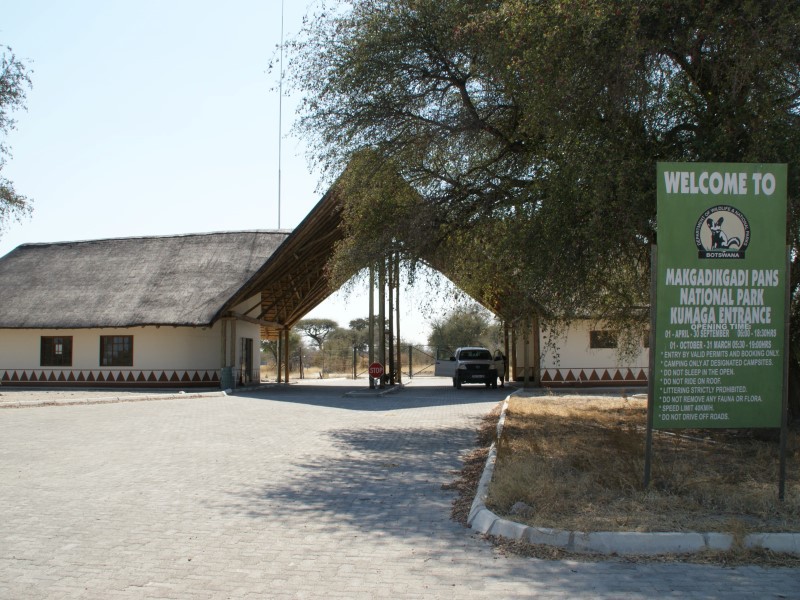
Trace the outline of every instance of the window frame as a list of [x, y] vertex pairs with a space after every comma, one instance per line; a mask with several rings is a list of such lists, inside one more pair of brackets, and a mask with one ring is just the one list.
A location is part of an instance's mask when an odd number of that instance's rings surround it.
[[618, 332], [613, 330], [590, 330], [590, 349], [614, 349], [618, 348]]
[[[100, 338], [100, 346], [99, 367], [133, 367], [134, 335], [102, 335]], [[106, 352], [110, 343], [110, 353]]]
[[[40, 336], [40, 367], [71, 367], [73, 362], [73, 336]], [[57, 351], [59, 343], [61, 346], [61, 351]], [[60, 356], [60, 360], [56, 360], [56, 356]]]

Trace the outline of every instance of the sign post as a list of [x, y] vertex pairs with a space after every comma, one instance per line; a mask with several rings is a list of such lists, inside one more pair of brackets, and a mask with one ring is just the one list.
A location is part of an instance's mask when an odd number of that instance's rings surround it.
[[785, 382], [787, 259], [786, 249], [787, 169], [783, 164], [684, 163], [658, 163], [658, 261], [653, 273], [656, 281], [655, 328], [653, 339], [652, 402], [652, 426], [656, 429], [703, 428], [781, 428]]
[[383, 365], [378, 362], [374, 362], [369, 365], [368, 370], [370, 377], [374, 379], [379, 379], [383, 375], [384, 371]]

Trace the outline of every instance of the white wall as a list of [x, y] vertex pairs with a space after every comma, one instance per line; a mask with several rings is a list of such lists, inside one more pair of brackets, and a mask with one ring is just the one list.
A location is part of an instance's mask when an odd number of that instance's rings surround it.
[[111, 335], [133, 335], [133, 368], [139, 370], [162, 369], [218, 369], [220, 365], [220, 342], [219, 324], [211, 328], [171, 327], [151, 327], [86, 329], [0, 330], [0, 369], [31, 369], [40, 367], [41, 336], [71, 336], [73, 340], [73, 351], [72, 369], [100, 369], [100, 336]]
[[[611, 384], [635, 380], [637, 385], [643, 385], [646, 381], [649, 359], [649, 353], [641, 339], [638, 354], [631, 358], [621, 359], [615, 348], [598, 348], [594, 349], [590, 347], [590, 331], [603, 329], [603, 324], [588, 320], [573, 322], [568, 328], [562, 328], [557, 336], [545, 329], [540, 335], [540, 367], [543, 385], [570, 385]], [[518, 379], [524, 378], [524, 342], [523, 335], [519, 334], [517, 338], [516, 374]], [[533, 363], [534, 357], [533, 338], [535, 331], [529, 337], [529, 360]]]
[[[226, 343], [230, 345], [232, 333], [234, 337], [233, 361], [231, 362], [230, 346], [228, 349], [227, 364], [234, 367], [234, 378], [236, 382], [243, 383], [246, 376], [242, 373], [243, 359], [242, 338], [249, 338], [253, 340], [252, 370], [249, 374], [250, 382], [260, 382], [260, 353], [261, 327], [257, 324], [242, 320], [236, 320], [234, 330], [231, 331], [230, 322], [226, 330]], [[233, 311], [254, 318], [258, 317], [261, 310], [261, 294], [256, 294], [233, 308]]]
[[[253, 362], [252, 381], [258, 381], [259, 373], [260, 325], [242, 320], [220, 320], [211, 327], [146, 326], [142, 327], [78, 329], [0, 329], [0, 377], [12, 378], [14, 372], [36, 370], [40, 372], [67, 371], [71, 372], [108, 370], [130, 372], [136, 377], [143, 372], [160, 371], [178, 372], [178, 377], [198, 372], [218, 374], [223, 366], [232, 366], [238, 372], [242, 363], [242, 338], [251, 338], [253, 342]], [[133, 365], [126, 367], [100, 367], [100, 337], [110, 335], [133, 336]], [[72, 365], [63, 367], [42, 367], [40, 363], [41, 341], [42, 336], [72, 337]], [[251, 298], [233, 309], [241, 313], [258, 304], [259, 295]], [[260, 307], [250, 311], [258, 314]]]
[[[133, 335], [134, 362], [133, 369], [217, 369], [221, 366], [222, 354], [221, 321], [210, 327], [189, 327], [155, 326], [119, 328], [73, 329], [0, 329], [0, 368], [11, 369], [38, 368], [40, 360], [40, 337], [45, 336], [71, 336], [73, 340], [73, 369], [99, 369], [100, 336], [115, 335]], [[260, 341], [260, 329], [258, 325], [239, 320], [236, 324], [236, 366], [240, 361], [240, 338], [246, 337], [253, 338], [257, 353]], [[252, 306], [258, 297], [252, 297], [234, 309], [240, 312]]]
[[554, 338], [557, 355], [552, 346], [547, 344], [547, 337], [544, 333], [540, 339], [541, 361], [542, 368], [612, 368], [632, 367], [643, 368], [648, 366], [648, 353], [641, 342], [639, 354], [631, 360], [620, 361], [617, 350], [613, 348], [594, 349], [590, 348], [590, 331], [604, 329], [603, 325], [590, 321], [576, 321], [559, 336]]

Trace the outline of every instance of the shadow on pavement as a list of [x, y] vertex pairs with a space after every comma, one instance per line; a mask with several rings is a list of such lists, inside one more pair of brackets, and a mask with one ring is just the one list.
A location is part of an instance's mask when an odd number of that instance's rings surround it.
[[[442, 487], [454, 480], [461, 465], [461, 455], [476, 446], [477, 417], [457, 426], [440, 424], [442, 419], [414, 419], [410, 410], [408, 420], [397, 418], [386, 424], [365, 416], [363, 424], [320, 432], [329, 451], [320, 454], [312, 449], [292, 448], [280, 472], [265, 471], [258, 481], [228, 492], [228, 502], [213, 507], [224, 514], [267, 521], [276, 547], [288, 538], [287, 547], [293, 547], [298, 537], [306, 543], [325, 541], [330, 551], [360, 555], [374, 553], [376, 561], [385, 560], [384, 545], [405, 554], [410, 574], [435, 578], [446, 565], [466, 563], [481, 583], [490, 587], [505, 581], [528, 581], [530, 595], [547, 594], [556, 589], [559, 597], [595, 597], [602, 598], [701, 595], [705, 597], [737, 597], [759, 597], [759, 576], [747, 576], [747, 570], [717, 568], [702, 565], [640, 564], [612, 558], [600, 562], [548, 561], [529, 559], [491, 560], [499, 555], [449, 517], [455, 493]], [[440, 406], [487, 402], [487, 412], [505, 390], [468, 389], [448, 394], [441, 388], [427, 389], [423, 386], [409, 391], [408, 397], [354, 399], [312, 390], [310, 395], [287, 389], [266, 397], [281, 402], [297, 402], [355, 410], [388, 410], [422, 406]], [[532, 572], [547, 573], [546, 582], [531, 578]], [[793, 571], [780, 575], [790, 582]], [[655, 584], [642, 584], [652, 578]]]
[[[358, 556], [399, 542], [419, 559], [408, 566], [409, 574], [430, 577], [445, 565], [467, 562], [492, 587], [492, 580], [524, 581], [531, 577], [530, 562], [537, 562], [536, 571], [549, 573], [540, 593], [557, 588], [559, 597], [642, 598], [642, 578], [656, 577], [661, 585], [651, 592], [655, 596], [692, 594], [701, 587], [712, 592], [709, 597], [718, 597], [715, 592], [722, 589], [737, 590], [726, 597], [750, 597], [758, 592], [758, 577], [743, 578], [742, 571], [700, 565], [638, 564], [610, 557], [587, 562], [554, 560], [550, 565], [537, 559], [493, 561], [489, 557], [499, 558], [490, 547], [449, 518], [454, 493], [441, 487], [455, 478], [462, 452], [475, 446], [475, 431], [470, 427], [426, 428], [422, 427], [382, 428], [344, 429], [328, 434], [339, 451], [339, 456], [294, 463], [291, 476], [231, 495], [229, 503], [219, 508], [226, 514], [273, 522], [274, 543], [279, 545], [283, 527], [296, 536], [298, 527], [306, 540], [323, 540]], [[540, 584], [531, 580], [532, 591]]]
[[362, 386], [331, 385], [321, 384], [315, 385], [305, 384], [300, 386], [286, 385], [278, 385], [260, 390], [237, 392], [232, 393], [237, 397], [302, 404], [356, 411], [389, 411], [425, 407], [498, 402], [514, 390], [509, 388], [487, 389], [483, 386], [467, 386], [460, 390], [440, 385], [414, 385], [402, 387], [385, 394], [371, 393], [369, 389]]
[[223, 511], [259, 519], [295, 520], [304, 513], [314, 526], [329, 531], [345, 526], [374, 534], [429, 538], [433, 534], [464, 529], [449, 520], [450, 505], [455, 496], [453, 492], [443, 490], [442, 485], [453, 480], [461, 465], [459, 457], [462, 451], [472, 448], [476, 442], [476, 431], [470, 427], [424, 428], [406, 427], [382, 428], [332, 430], [328, 435], [338, 452], [335, 457], [313, 458], [307, 461], [300, 460], [291, 465], [292, 476], [280, 481], [271, 481], [260, 487], [233, 494]]

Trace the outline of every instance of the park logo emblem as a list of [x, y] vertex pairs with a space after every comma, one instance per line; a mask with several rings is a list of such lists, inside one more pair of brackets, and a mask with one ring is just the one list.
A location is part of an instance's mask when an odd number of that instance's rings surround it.
[[695, 241], [698, 251], [698, 257], [702, 259], [744, 259], [746, 250], [750, 241], [750, 226], [746, 217], [737, 208], [727, 205], [719, 205], [710, 208], [703, 213], [698, 220], [695, 229]]

